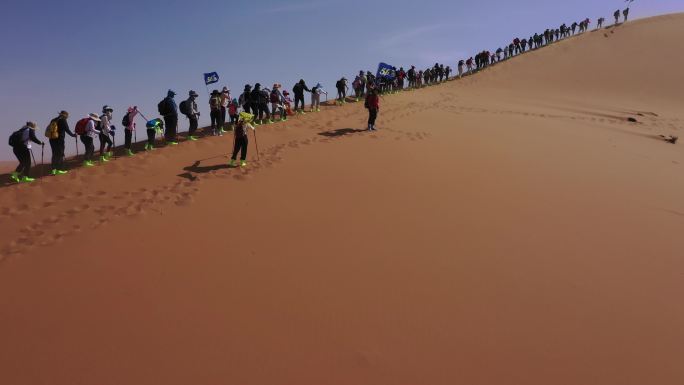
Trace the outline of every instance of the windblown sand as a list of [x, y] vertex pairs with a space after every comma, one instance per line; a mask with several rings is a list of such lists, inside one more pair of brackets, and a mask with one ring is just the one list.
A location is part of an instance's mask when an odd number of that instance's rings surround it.
[[677, 135], [684, 126], [684, 52], [675, 49], [684, 33], [684, 13], [643, 20], [586, 34], [522, 56], [462, 80], [382, 98], [377, 132], [363, 132], [366, 116], [362, 103], [325, 107], [322, 112], [258, 128], [259, 161], [250, 141], [250, 166], [244, 170], [225, 167], [232, 137], [205, 139], [36, 182], [0, 189], [0, 383], [9, 385], [62, 384], [363, 384], [678, 385], [684, 383], [684, 152], [681, 144], [667, 144], [657, 135]]

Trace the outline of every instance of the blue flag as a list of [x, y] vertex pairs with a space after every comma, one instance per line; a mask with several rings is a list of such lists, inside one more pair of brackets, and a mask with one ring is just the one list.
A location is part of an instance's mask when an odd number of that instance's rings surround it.
[[394, 79], [394, 73], [393, 71], [394, 67], [388, 64], [384, 63], [380, 62], [382, 63], [379, 63], [376, 77], [378, 78], [391, 79], [389, 80]]
[[219, 81], [219, 74], [218, 76], [217, 72], [212, 72], [210, 73], [204, 73], [204, 77], [205, 85], [216, 83]]

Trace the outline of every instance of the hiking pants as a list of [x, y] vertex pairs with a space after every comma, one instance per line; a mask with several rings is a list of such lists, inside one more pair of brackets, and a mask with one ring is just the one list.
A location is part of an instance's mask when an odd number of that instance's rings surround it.
[[248, 145], [248, 137], [246, 136], [240, 136], [235, 138], [234, 148], [233, 151], [232, 160], [236, 160], [238, 152], [242, 153], [241, 154], [241, 160], [246, 160], [247, 151]]
[[147, 143], [149, 146], [153, 146], [154, 144], [156, 134], [156, 130], [154, 129], [148, 129], [146, 130], [147, 134]]
[[99, 134], [100, 146], [100, 155], [102, 156], [104, 152], [105, 146], [107, 147], [107, 152], [109, 152], [112, 148], [112, 140], [109, 135], [103, 134]]
[[132, 130], [124, 129], [125, 139], [125, 148], [129, 150], [130, 150], [132, 146], [132, 142], [133, 132]]
[[260, 120], [263, 119], [264, 114], [266, 119], [271, 119], [271, 115], [267, 103], [259, 103], [259, 118]]
[[279, 103], [271, 103], [272, 107], [272, 113], [271, 113], [273, 117], [278, 113], [281, 119], [285, 118], [285, 111], [283, 106], [278, 104]]
[[260, 110], [258, 101], [253, 103], [251, 103], [252, 114], [254, 115], [254, 119], [258, 119], [259, 118]]
[[94, 142], [93, 138], [87, 135], [81, 135], [80, 138], [85, 148], [84, 159], [86, 161], [91, 161], [93, 158], [95, 149], [94, 146]]
[[50, 139], [49, 141], [51, 149], [52, 155], [51, 161], [52, 165], [52, 169], [63, 170], [63, 166], [65, 145], [64, 139], [56, 138], [58, 139]]
[[31, 165], [31, 156], [30, 151], [28, 147], [24, 145], [21, 145], [13, 147], [13, 151], [19, 162], [19, 164], [15, 170], [21, 176], [29, 176]]
[[167, 142], [176, 141], [177, 139], [177, 133], [178, 115], [176, 114], [164, 116], [165, 128], [165, 133], [164, 137]]
[[217, 109], [213, 110], [211, 110], [210, 114], [211, 126], [211, 130], [215, 130], [219, 127], [221, 115], [221, 110]]
[[295, 111], [299, 109], [299, 105], [301, 104], [301, 108], [303, 109], [305, 108], [304, 101], [304, 95], [302, 94], [300, 95], [295, 95]]
[[369, 108], [368, 110], [369, 112], [368, 125], [373, 126], [375, 125], [375, 122], [378, 114], [378, 110], [374, 108]]
[[338, 89], [338, 100], [343, 101], [345, 101], [346, 97], [346, 90], [344, 89]]
[[223, 129], [225, 128], [226, 118], [226, 107], [223, 107], [222, 105], [221, 110], [220, 127], [218, 128]]
[[248, 104], [246, 104], [242, 106], [244, 112], [249, 113], [251, 112], [250, 105]]
[[189, 128], [188, 135], [193, 136], [194, 136], [195, 133], [198, 127], [198, 120], [196, 116], [188, 116], [189, 122]]
[[320, 94], [318, 94], [312, 93], [311, 98], [311, 109], [314, 110], [315, 110], [320, 107]]

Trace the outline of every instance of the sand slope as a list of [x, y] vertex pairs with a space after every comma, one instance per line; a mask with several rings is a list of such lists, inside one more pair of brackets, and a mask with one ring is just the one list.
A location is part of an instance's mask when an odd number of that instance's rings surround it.
[[[258, 129], [261, 160], [253, 159], [245, 171], [224, 166], [231, 137], [207, 139], [43, 181], [0, 190], [2, 242], [0, 249], [0, 382], [11, 384], [566, 384], [681, 384], [684, 380], [684, 306], [679, 298], [684, 288], [681, 232], [684, 227], [684, 155], [680, 145], [665, 144], [657, 135], [676, 134], [684, 125], [680, 74], [684, 54], [670, 52], [684, 32], [684, 14], [643, 20], [585, 35], [524, 56], [459, 81], [384, 98], [377, 133], [360, 132], [366, 118], [361, 104], [325, 108], [323, 112]], [[644, 73], [637, 61], [615, 61], [617, 52], [673, 55], [655, 71]]]

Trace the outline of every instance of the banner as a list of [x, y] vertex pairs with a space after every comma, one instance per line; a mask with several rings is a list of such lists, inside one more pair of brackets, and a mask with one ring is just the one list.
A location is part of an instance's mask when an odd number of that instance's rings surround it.
[[395, 78], [394, 71], [394, 67], [388, 64], [380, 62], [379, 64], [376, 77], [379, 79], [382, 78], [391, 80]]
[[217, 72], [212, 72], [210, 73], [204, 73], [204, 77], [205, 85], [216, 83], [219, 81], [219, 74], [218, 76]]

